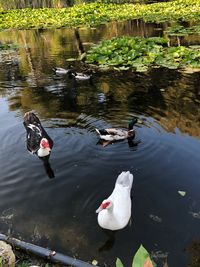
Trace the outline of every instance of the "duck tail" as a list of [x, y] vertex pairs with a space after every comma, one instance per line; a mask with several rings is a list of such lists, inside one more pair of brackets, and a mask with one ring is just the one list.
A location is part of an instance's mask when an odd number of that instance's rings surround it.
[[99, 135], [103, 136], [108, 135], [110, 135], [110, 133], [105, 129], [95, 129]]
[[24, 123], [26, 124], [30, 124], [30, 123], [34, 124], [35, 123], [40, 124], [40, 120], [39, 119], [34, 113], [30, 111], [31, 112], [26, 112], [24, 115]]
[[95, 131], [100, 135], [100, 131], [96, 128], [95, 127]]
[[118, 177], [116, 181], [116, 184], [119, 184], [123, 186], [124, 187], [129, 187], [131, 189], [133, 181], [133, 174], [132, 174], [128, 171], [123, 171]]

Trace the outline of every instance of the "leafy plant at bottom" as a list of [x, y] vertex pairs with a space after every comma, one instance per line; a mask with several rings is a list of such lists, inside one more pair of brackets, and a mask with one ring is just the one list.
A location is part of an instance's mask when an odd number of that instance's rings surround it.
[[[155, 267], [155, 266], [152, 262], [150, 258], [150, 256], [147, 250], [141, 245], [137, 251], [133, 259], [132, 266], [133, 267]], [[124, 267], [124, 266], [120, 259], [118, 258], [117, 257], [116, 266], [117, 267]]]

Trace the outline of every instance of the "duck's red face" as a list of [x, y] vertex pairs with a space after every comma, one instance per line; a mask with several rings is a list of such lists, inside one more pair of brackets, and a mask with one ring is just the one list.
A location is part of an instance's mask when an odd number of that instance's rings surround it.
[[42, 140], [40, 142], [40, 147], [43, 148], [50, 148], [50, 146], [48, 140], [46, 138], [42, 138]]
[[110, 201], [106, 201], [108, 202], [102, 202], [101, 207], [102, 209], [106, 209], [110, 204]]

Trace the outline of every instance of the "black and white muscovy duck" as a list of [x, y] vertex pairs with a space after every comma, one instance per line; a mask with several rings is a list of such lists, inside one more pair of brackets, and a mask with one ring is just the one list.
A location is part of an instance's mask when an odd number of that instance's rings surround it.
[[24, 116], [24, 121], [23, 123], [27, 133], [27, 148], [31, 153], [36, 154], [37, 154], [38, 157], [43, 158], [49, 156], [51, 152], [53, 145], [53, 140], [52, 140], [44, 129], [38, 117], [32, 112], [26, 112]]

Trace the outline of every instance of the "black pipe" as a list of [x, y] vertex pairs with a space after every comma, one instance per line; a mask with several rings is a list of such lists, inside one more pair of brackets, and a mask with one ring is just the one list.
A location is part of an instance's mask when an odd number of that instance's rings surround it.
[[92, 265], [86, 262], [70, 257], [42, 247], [29, 243], [19, 240], [18, 239], [9, 237], [3, 234], [0, 234], [0, 240], [8, 243], [13, 246], [13, 247], [18, 248], [26, 252], [30, 252], [33, 253], [33, 254], [46, 259], [52, 262], [59, 263], [76, 267], [94, 267], [94, 265]]

